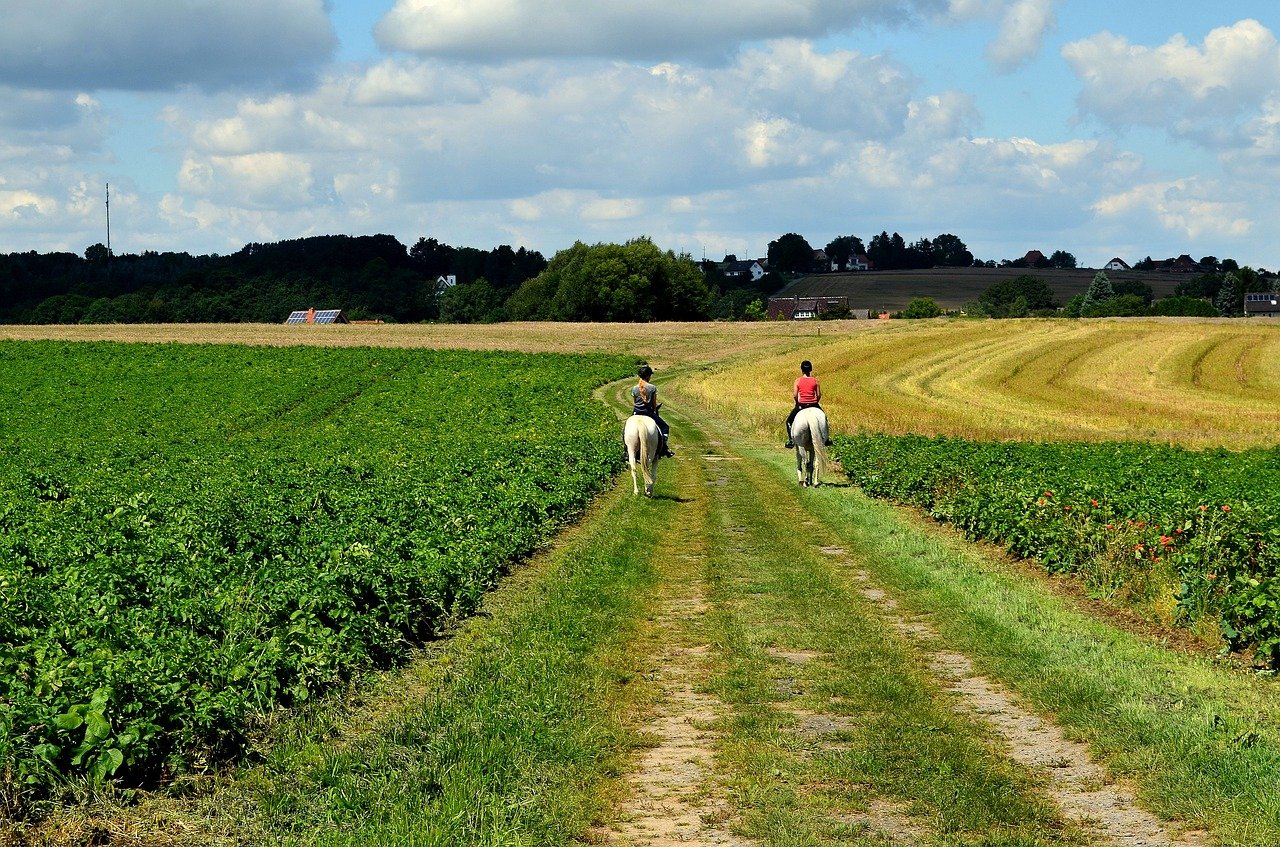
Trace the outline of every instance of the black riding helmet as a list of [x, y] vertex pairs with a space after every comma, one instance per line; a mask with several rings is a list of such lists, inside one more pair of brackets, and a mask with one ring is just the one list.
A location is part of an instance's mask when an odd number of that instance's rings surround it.
[[637, 373], [640, 378], [647, 380], [653, 375], [654, 371], [647, 363], [639, 367]]

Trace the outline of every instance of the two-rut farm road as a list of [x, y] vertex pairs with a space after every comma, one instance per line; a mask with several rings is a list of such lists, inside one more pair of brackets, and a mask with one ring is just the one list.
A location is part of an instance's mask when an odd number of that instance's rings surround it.
[[885, 845], [982, 844], [1195, 845], [1212, 843], [1205, 834], [1155, 817], [1048, 718], [1030, 709], [1002, 684], [975, 671], [972, 659], [947, 647], [926, 615], [909, 610], [878, 578], [875, 550], [859, 549], [847, 531], [812, 508], [814, 498], [859, 496], [828, 473], [829, 486], [809, 491], [796, 486], [791, 453], [749, 445], [708, 419], [697, 421], [671, 410], [677, 459], [661, 462], [655, 498], [673, 506], [653, 531], [660, 590], [647, 649], [647, 675], [658, 694], [639, 727], [651, 744], [634, 757], [617, 814], [593, 832], [590, 840], [617, 845], [733, 845], [767, 843]]

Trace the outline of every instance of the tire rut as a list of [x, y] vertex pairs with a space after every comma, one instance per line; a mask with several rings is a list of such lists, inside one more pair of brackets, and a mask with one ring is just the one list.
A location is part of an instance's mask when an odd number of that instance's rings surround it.
[[[975, 672], [973, 663], [966, 655], [946, 649], [926, 618], [904, 614], [896, 601], [841, 544], [836, 531], [808, 514], [803, 522], [815, 557], [825, 559], [833, 570], [841, 572], [899, 635], [917, 647], [956, 711], [992, 729], [1003, 754], [1024, 770], [1040, 775], [1042, 790], [1091, 844], [1119, 847], [1211, 847], [1210, 835], [1169, 824], [1142, 808], [1134, 795], [1091, 759], [1085, 744], [1067, 739], [1060, 726], [1020, 705], [1015, 695], [999, 683]], [[700, 579], [685, 579], [681, 590], [667, 598], [656, 623], [667, 632], [666, 647], [655, 656], [653, 680], [660, 692], [659, 703], [642, 730], [656, 741], [626, 778], [631, 794], [606, 842], [617, 845], [705, 845], [741, 847], [755, 843], [735, 836], [728, 827], [737, 813], [723, 793], [724, 777], [716, 774], [714, 723], [728, 708], [697, 685], [709, 671], [709, 648], [704, 641], [690, 640], [691, 628], [709, 610]], [[777, 472], [760, 461], [725, 447], [732, 440], [682, 421], [682, 429], [701, 445], [711, 445], [702, 456], [686, 447], [678, 485], [682, 497], [715, 503], [698, 509], [697, 525], [684, 527], [666, 548], [686, 550], [684, 558], [696, 571], [710, 544], [749, 555], [740, 545], [749, 529], [733, 516], [729, 487]], [[884, 798], [871, 798], [866, 812], [851, 820], [893, 845], [931, 844], [930, 828]], [[843, 718], [788, 705], [799, 736], [835, 752], [841, 747], [831, 736], [841, 731]], [[768, 654], [777, 661], [799, 666], [820, 657], [808, 651], [772, 647]], [[707, 514], [716, 510], [723, 526], [715, 527]]]

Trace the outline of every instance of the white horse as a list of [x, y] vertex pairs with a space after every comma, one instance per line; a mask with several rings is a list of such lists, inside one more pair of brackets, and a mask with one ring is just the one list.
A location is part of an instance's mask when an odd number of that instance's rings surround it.
[[815, 486], [820, 485], [820, 476], [827, 462], [826, 443], [828, 436], [828, 423], [825, 413], [819, 408], [811, 407], [800, 410], [791, 426], [791, 438], [795, 446], [796, 462], [798, 481], [802, 487]]
[[633, 484], [633, 494], [638, 495], [640, 490], [637, 478], [637, 465], [638, 463], [644, 480], [644, 496], [652, 496], [656, 475], [657, 464], [661, 450], [661, 435], [656, 421], [644, 415], [633, 415], [625, 422], [623, 438], [626, 448]]

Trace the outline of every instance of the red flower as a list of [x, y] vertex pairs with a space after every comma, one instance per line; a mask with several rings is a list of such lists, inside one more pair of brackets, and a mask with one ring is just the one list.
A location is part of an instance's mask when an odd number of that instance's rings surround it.
[[1230, 506], [1225, 504], [1220, 508], [1224, 512], [1230, 512], [1231, 510]]
[[1090, 502], [1092, 507], [1095, 508], [1099, 507], [1099, 503], [1100, 502], [1095, 499], [1091, 499]]
[[1047, 498], [1050, 498], [1054, 496], [1053, 492], [1050, 490], [1046, 490], [1043, 496]]

